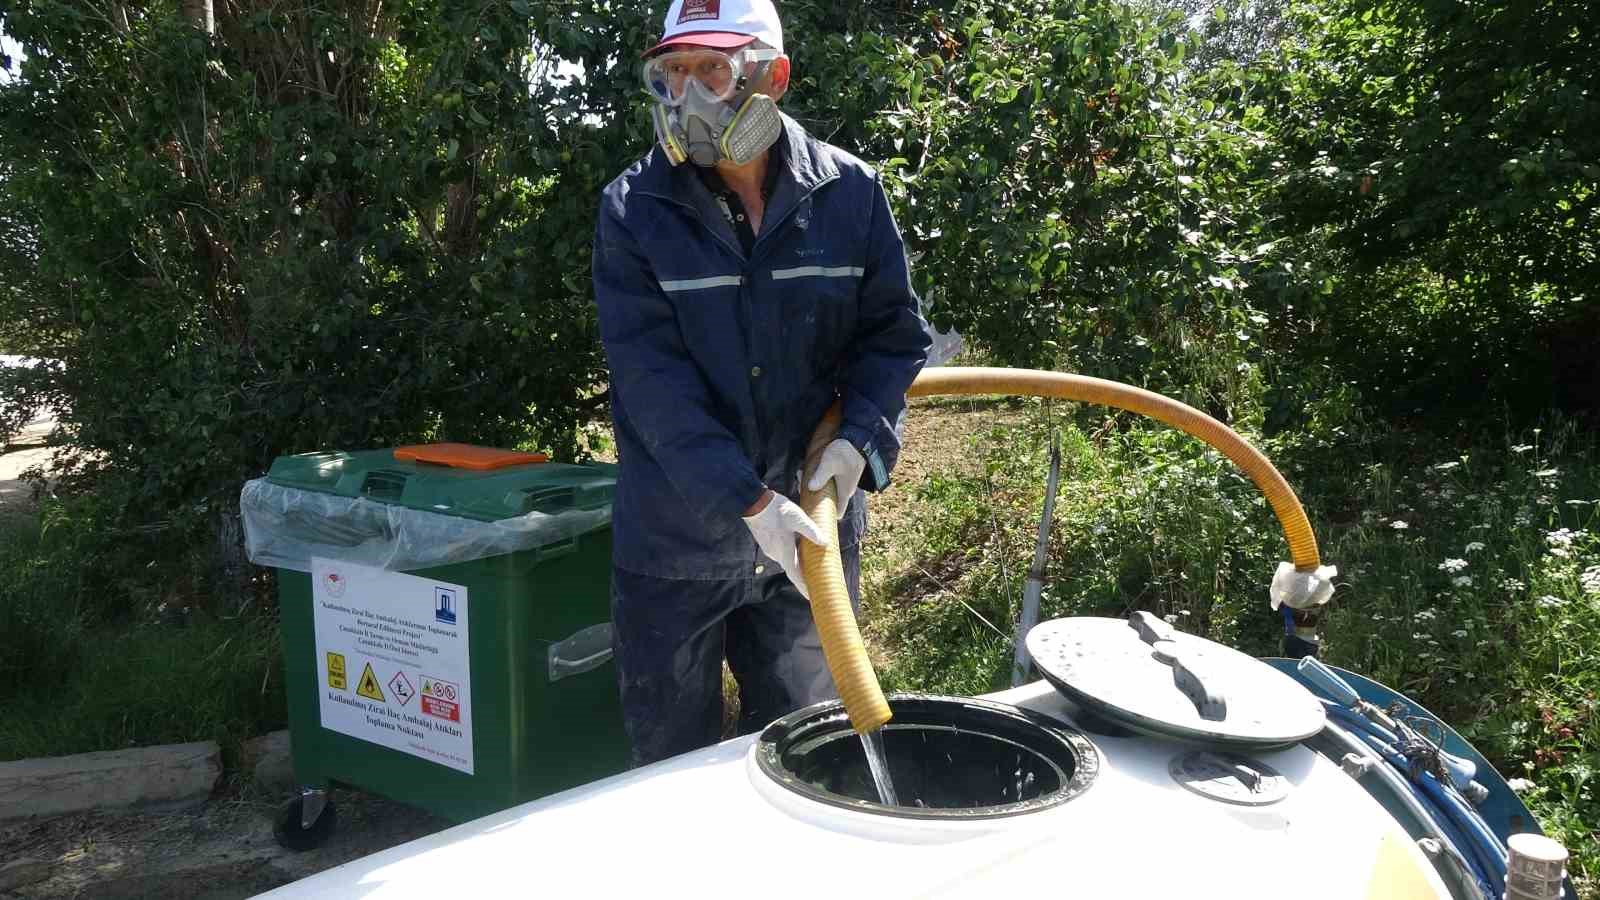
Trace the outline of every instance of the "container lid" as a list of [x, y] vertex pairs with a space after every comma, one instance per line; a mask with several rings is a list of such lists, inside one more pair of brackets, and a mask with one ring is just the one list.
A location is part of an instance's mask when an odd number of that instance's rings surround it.
[[434, 445], [430, 447], [299, 454], [275, 459], [265, 480], [275, 485], [371, 501], [481, 521], [498, 521], [535, 512], [551, 514], [604, 508], [611, 502], [615, 483], [615, 465], [600, 463], [578, 465], [542, 462], [542, 455], [457, 445]]
[[1200, 637], [1181, 632], [1149, 613], [1136, 612], [1128, 619], [1079, 617], [1050, 620], [1031, 629], [1026, 638], [1027, 648], [1039, 670], [1061, 693], [1091, 714], [1134, 731], [1179, 740], [1243, 748], [1271, 748], [1292, 744], [1315, 735], [1324, 728], [1325, 714], [1321, 703], [1296, 680], [1248, 655]]
[[479, 471], [493, 470], [515, 465], [540, 464], [549, 462], [548, 456], [541, 453], [529, 453], [461, 443], [435, 443], [423, 445], [411, 445], [394, 448], [394, 457], [398, 460], [433, 464]]

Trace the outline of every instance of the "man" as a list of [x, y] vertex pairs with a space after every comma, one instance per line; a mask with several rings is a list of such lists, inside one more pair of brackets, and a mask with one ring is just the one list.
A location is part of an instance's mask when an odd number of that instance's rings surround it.
[[820, 531], [794, 501], [808, 435], [836, 397], [842, 402], [843, 426], [822, 457], [814, 490], [834, 479], [838, 494], [840, 545], [852, 601], [858, 602], [859, 544], [866, 512], [856, 487], [881, 491], [897, 457], [906, 390], [925, 361], [929, 340], [911, 287], [904, 247], [878, 176], [858, 159], [811, 136], [775, 107], [791, 82], [780, 22], [770, 0], [673, 0], [660, 42], [646, 54], [641, 75], [651, 96], [658, 146], [604, 189], [595, 239], [593, 271], [601, 334], [610, 367], [614, 427], [620, 466], [614, 509], [613, 622], [624, 714], [637, 766], [714, 743], [722, 732], [721, 662], [724, 652], [740, 687], [742, 733], [802, 706], [836, 696], [811, 616], [797, 557], [797, 540], [822, 541]]

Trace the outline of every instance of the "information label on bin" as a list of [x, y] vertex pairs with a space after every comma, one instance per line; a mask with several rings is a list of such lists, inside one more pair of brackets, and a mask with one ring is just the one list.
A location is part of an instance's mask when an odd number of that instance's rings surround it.
[[474, 773], [468, 633], [468, 589], [462, 586], [350, 563], [313, 557], [311, 567], [321, 724], [324, 728], [400, 751], [470, 774]]

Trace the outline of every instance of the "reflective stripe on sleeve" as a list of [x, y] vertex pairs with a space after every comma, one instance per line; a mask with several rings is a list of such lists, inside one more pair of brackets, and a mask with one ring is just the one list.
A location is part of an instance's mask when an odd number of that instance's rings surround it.
[[774, 280], [785, 280], [806, 277], [860, 277], [864, 275], [864, 267], [837, 266], [839, 267], [804, 266], [792, 268], [773, 270], [771, 274]]
[[663, 290], [669, 292], [675, 292], [688, 291], [727, 286], [737, 286], [741, 284], [743, 277], [736, 275], [726, 275], [684, 280], [660, 280], [660, 285]]

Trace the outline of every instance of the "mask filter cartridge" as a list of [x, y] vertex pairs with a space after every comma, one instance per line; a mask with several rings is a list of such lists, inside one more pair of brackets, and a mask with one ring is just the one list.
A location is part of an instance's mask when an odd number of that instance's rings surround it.
[[722, 155], [736, 165], [745, 165], [772, 146], [780, 136], [782, 129], [782, 120], [776, 102], [767, 94], [752, 94], [740, 108], [723, 132], [721, 144]]

